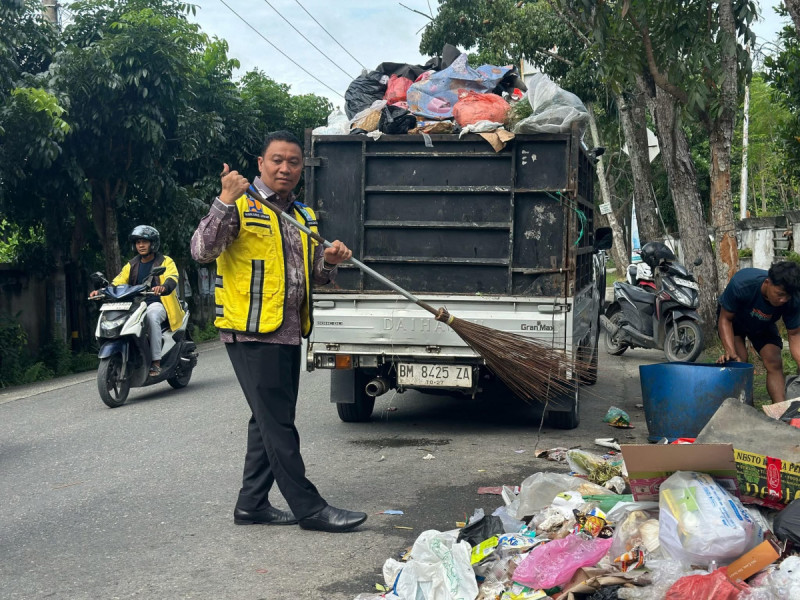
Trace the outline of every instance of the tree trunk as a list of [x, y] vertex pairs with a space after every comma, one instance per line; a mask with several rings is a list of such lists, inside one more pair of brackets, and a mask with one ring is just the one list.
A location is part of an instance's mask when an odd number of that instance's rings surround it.
[[732, 0], [721, 0], [719, 4], [719, 12], [721, 45], [731, 47], [731, 52], [721, 52], [724, 78], [721, 87], [721, 110], [716, 118], [709, 123], [710, 129], [711, 166], [710, 171], [711, 221], [714, 229], [716, 245], [717, 291], [721, 293], [734, 273], [738, 270], [738, 253], [732, 203], [731, 178], [731, 152], [735, 115], [738, 108], [738, 87], [736, 45], [736, 26], [734, 18]]
[[784, 0], [784, 4], [788, 12], [792, 19], [796, 29], [797, 33], [800, 34], [800, 0]]
[[[605, 215], [613, 235], [613, 243], [611, 251], [616, 267], [618, 276], [624, 276], [628, 267], [630, 254], [627, 246], [624, 232], [617, 219], [612, 206], [611, 212]], [[611, 196], [605, 171], [603, 157], [599, 156], [597, 160], [596, 168], [599, 186], [603, 203], [611, 204]], [[588, 104], [589, 124], [593, 142], [596, 147], [602, 145], [598, 132], [592, 104]]]
[[105, 259], [105, 276], [109, 281], [121, 271], [121, 259], [118, 236], [115, 196], [111, 193], [111, 186], [109, 181], [92, 181], [92, 211], [95, 228], [102, 245]]
[[655, 201], [652, 195], [652, 172], [650, 166], [647, 136], [646, 105], [645, 96], [640, 88], [633, 92], [620, 94], [615, 94], [628, 151], [633, 181], [635, 207], [638, 227], [642, 243], [664, 240], [666, 233], [661, 230]]
[[652, 86], [647, 99], [648, 105], [656, 123], [661, 151], [678, 222], [683, 258], [688, 268], [697, 257], [703, 260], [702, 264], [692, 269], [700, 288], [700, 313], [706, 338], [709, 342], [715, 337], [716, 319], [717, 280], [715, 264], [697, 184], [696, 171], [692, 160], [687, 137], [678, 122], [676, 100], [659, 88]]

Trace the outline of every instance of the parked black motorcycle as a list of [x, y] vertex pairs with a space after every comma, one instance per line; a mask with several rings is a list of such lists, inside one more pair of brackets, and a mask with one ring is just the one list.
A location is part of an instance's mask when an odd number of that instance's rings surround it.
[[[643, 247], [641, 253], [642, 259], [651, 269], [655, 278], [655, 290], [649, 291], [639, 286], [621, 282], [614, 282], [614, 300], [607, 308], [600, 321], [606, 331], [605, 344], [608, 354], [621, 355], [629, 348], [663, 348], [669, 362], [694, 362], [704, 348], [703, 332], [699, 324], [701, 320], [696, 310], [699, 305], [699, 288], [692, 275], [684, 266], [677, 262], [675, 255], [667, 246], [659, 242], [650, 242]], [[699, 265], [702, 261], [698, 259], [694, 265]]]
[[131, 387], [142, 387], [165, 381], [175, 389], [183, 388], [188, 384], [197, 361], [196, 345], [189, 337], [187, 330], [189, 315], [188, 309], [180, 326], [173, 333], [166, 324], [162, 329], [162, 346], [161, 373], [156, 376], [150, 376], [151, 353], [146, 321], [146, 297], [154, 294], [150, 290], [153, 277], [163, 274], [165, 267], [155, 267], [144, 284], [111, 286], [101, 273], [96, 273], [91, 277], [99, 284], [105, 286], [98, 295], [88, 299], [102, 302], [96, 330], [96, 336], [100, 345], [99, 353], [100, 363], [97, 375], [98, 390], [102, 400], [110, 409], [122, 406], [126, 401]]

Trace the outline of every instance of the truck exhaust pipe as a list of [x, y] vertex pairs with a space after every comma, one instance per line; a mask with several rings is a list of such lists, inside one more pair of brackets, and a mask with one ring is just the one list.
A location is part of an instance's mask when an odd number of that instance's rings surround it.
[[376, 377], [366, 384], [365, 389], [366, 394], [371, 397], [377, 397], [387, 392], [389, 388], [387, 381], [381, 377]]

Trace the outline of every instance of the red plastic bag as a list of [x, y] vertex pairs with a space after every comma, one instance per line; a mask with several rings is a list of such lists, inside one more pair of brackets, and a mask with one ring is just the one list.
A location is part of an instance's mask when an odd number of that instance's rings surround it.
[[388, 104], [394, 104], [398, 102], [405, 102], [407, 99], [407, 91], [413, 82], [409, 79], [392, 74], [387, 85], [387, 89], [384, 98]]
[[737, 600], [740, 596], [741, 592], [749, 588], [742, 582], [733, 582], [727, 576], [727, 569], [722, 567], [709, 574], [685, 576], [674, 583], [666, 593], [665, 600]]
[[494, 122], [503, 123], [510, 106], [502, 97], [492, 93], [483, 93], [469, 92], [456, 103], [453, 109], [453, 114], [456, 121], [462, 127], [483, 120]]

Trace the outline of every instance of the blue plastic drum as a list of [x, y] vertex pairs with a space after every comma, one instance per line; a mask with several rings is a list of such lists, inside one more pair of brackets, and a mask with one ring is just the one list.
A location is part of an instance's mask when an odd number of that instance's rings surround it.
[[753, 365], [748, 363], [731, 362], [724, 365], [681, 362], [673, 362], [639, 366], [641, 389], [649, 441], [656, 442], [666, 437], [671, 441], [681, 437], [696, 437], [726, 398], [736, 398], [749, 405], [753, 406]]

